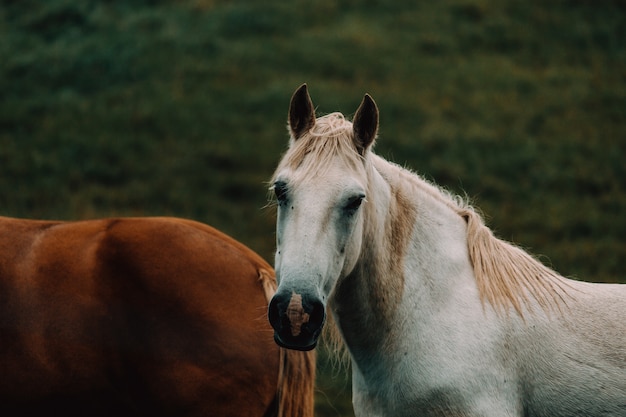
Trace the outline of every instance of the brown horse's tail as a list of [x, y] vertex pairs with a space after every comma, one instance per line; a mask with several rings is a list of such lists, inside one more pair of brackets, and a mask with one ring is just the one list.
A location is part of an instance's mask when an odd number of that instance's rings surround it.
[[[314, 417], [314, 395], [316, 364], [316, 355], [315, 350], [304, 352], [280, 348], [280, 362], [277, 392], [278, 406], [277, 417]], [[277, 285], [274, 273], [262, 268], [259, 273], [268, 303], [276, 292]]]

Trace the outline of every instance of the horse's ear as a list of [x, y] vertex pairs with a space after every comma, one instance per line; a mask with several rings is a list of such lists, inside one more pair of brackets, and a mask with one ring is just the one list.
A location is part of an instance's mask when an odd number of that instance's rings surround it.
[[375, 140], [378, 128], [378, 110], [376, 104], [369, 94], [366, 94], [363, 99], [354, 117], [353, 121], [354, 141], [358, 151], [363, 156], [365, 152]]
[[300, 86], [294, 93], [291, 99], [288, 118], [289, 122], [289, 128], [293, 139], [296, 140], [311, 129], [315, 123], [315, 113], [312, 101], [309, 95], [306, 82]]

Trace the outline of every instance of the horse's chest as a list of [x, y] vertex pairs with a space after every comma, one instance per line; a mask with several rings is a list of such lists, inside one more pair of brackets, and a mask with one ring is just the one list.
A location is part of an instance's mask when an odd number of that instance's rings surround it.
[[469, 415], [460, 395], [452, 389], [442, 388], [444, 389], [436, 389], [417, 395], [411, 395], [403, 398], [399, 398], [395, 395], [388, 392], [386, 394], [378, 393], [380, 394], [357, 392], [354, 393], [354, 408], [356, 417], [412, 417], [416, 416], [431, 417], [439, 417], [446, 416], [450, 417], [471, 416]]
[[396, 417], [433, 416], [466, 416], [464, 400], [462, 395], [458, 389], [452, 386], [425, 381], [424, 378], [415, 378], [421, 373], [416, 373], [412, 366], [408, 365], [404, 368], [396, 366], [393, 373], [381, 371], [374, 377], [371, 373], [366, 381], [357, 371], [353, 376], [353, 400], [356, 417], [373, 417], [392, 416]]

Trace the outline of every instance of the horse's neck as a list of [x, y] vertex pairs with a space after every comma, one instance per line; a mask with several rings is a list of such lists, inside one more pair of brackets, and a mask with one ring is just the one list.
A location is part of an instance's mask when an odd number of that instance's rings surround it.
[[465, 222], [453, 209], [444, 197], [435, 198], [438, 190], [401, 168], [374, 156], [369, 180], [370, 184], [361, 257], [353, 273], [343, 280], [334, 301], [336, 315], [344, 337], [353, 354], [361, 347], [376, 350], [389, 343], [390, 334], [405, 330], [400, 328], [410, 322], [414, 332], [417, 323], [411, 319], [420, 316], [451, 292], [458, 291], [459, 286], [474, 286], [467, 248]]

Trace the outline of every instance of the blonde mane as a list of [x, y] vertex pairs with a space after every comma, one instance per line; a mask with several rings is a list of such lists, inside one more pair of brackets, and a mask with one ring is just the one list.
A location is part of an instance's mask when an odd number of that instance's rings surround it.
[[459, 212], [467, 221], [468, 227], [467, 235], [469, 252], [481, 299], [488, 302], [497, 310], [508, 312], [509, 307], [513, 307], [518, 314], [523, 317], [523, 305], [530, 312], [533, 308], [533, 299], [546, 313], [555, 310], [560, 311], [565, 302], [568, 285], [563, 277], [520, 248], [495, 237], [490, 229], [484, 224], [482, 219], [474, 210], [464, 209]]
[[403, 180], [420, 188], [420, 192], [425, 193], [441, 202], [467, 221], [467, 244], [471, 261], [481, 300], [491, 305], [497, 312], [507, 314], [511, 306], [523, 319], [525, 310], [532, 312], [535, 303], [548, 313], [555, 310], [560, 311], [566, 300], [569, 285], [563, 277], [522, 249], [496, 237], [490, 229], [486, 226], [482, 217], [464, 198], [452, 194], [438, 186], [431, 183], [409, 170], [399, 167]]

